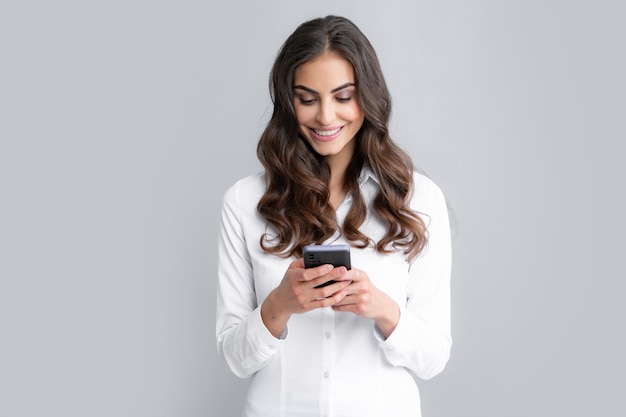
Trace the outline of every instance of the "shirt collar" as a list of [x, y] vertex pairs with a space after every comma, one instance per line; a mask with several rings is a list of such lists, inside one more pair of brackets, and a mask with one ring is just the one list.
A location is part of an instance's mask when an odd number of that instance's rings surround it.
[[358, 180], [359, 185], [361, 186], [363, 185], [370, 179], [376, 183], [378, 185], [380, 184], [379, 180], [369, 166], [369, 165], [365, 164], [362, 169]]

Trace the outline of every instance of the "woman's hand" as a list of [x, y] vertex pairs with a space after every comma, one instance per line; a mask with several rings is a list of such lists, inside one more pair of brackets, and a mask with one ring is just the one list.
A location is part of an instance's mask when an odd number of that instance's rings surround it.
[[[350, 283], [346, 277], [348, 270], [344, 267], [334, 268], [330, 265], [322, 265], [314, 268], [304, 269], [304, 261], [300, 258], [291, 263], [278, 287], [271, 292], [261, 306], [261, 318], [268, 329], [276, 338], [280, 335], [286, 326], [291, 315], [302, 313], [315, 309], [335, 305], [341, 301], [347, 294], [345, 290]], [[337, 281], [324, 287], [315, 288], [331, 280]]]
[[362, 317], [373, 319], [380, 331], [384, 334], [385, 338], [389, 337], [396, 327], [400, 317], [400, 310], [398, 305], [393, 299], [373, 285], [368, 276], [364, 271], [354, 268], [346, 273], [345, 279], [350, 280], [351, 284], [342, 291], [348, 294], [332, 306], [335, 311], [350, 312]]

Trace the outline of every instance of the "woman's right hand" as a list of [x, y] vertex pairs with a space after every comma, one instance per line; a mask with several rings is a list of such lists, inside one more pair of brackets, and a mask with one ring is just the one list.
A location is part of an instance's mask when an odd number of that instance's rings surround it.
[[[348, 271], [344, 266], [335, 268], [331, 265], [323, 265], [313, 268], [305, 269], [303, 260], [299, 258], [291, 263], [281, 282], [268, 296], [261, 307], [261, 316], [265, 325], [276, 338], [283, 332], [291, 315], [303, 313], [314, 309], [331, 306], [341, 301], [347, 294], [344, 289], [352, 282], [342, 279]], [[331, 280], [337, 281], [331, 284], [321, 287], [317, 287]]]

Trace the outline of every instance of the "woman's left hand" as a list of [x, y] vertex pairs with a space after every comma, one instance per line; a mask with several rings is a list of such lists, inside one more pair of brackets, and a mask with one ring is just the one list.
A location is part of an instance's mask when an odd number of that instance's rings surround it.
[[347, 272], [344, 278], [353, 282], [344, 289], [348, 295], [332, 307], [335, 311], [346, 312], [350, 312], [362, 317], [373, 319], [380, 331], [384, 334], [385, 338], [389, 337], [397, 325], [400, 317], [400, 310], [398, 305], [393, 299], [373, 285], [368, 276], [364, 271], [353, 268]]

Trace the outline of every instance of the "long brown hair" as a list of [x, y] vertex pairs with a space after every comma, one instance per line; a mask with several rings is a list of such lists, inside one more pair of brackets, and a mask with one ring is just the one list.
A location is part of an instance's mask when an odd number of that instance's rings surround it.
[[[342, 233], [352, 246], [362, 248], [373, 246], [378, 252], [385, 253], [401, 250], [411, 259], [420, 253], [427, 241], [426, 227], [419, 215], [409, 208], [413, 179], [413, 165], [408, 155], [390, 139], [388, 125], [391, 109], [391, 99], [374, 49], [363, 33], [348, 19], [336, 16], [328, 16], [303, 23], [290, 35], [282, 46], [274, 63], [270, 76], [270, 92], [274, 107], [272, 116], [258, 143], [257, 154], [267, 174], [267, 188], [257, 207], [259, 212], [273, 228], [261, 236], [260, 245], [265, 252], [285, 257], [294, 255], [301, 256], [303, 245], [324, 242], [336, 233]], [[293, 83], [295, 70], [301, 65], [312, 60], [326, 52], [333, 52], [345, 59], [353, 66], [358, 102], [364, 114], [364, 122], [356, 137], [356, 151], [346, 171], [345, 187], [352, 196], [352, 204], [342, 227], [337, 223], [335, 211], [329, 201], [329, 186], [330, 170], [324, 158], [315, 152], [300, 135], [293, 103]], [[358, 180], [363, 166], [368, 164], [380, 183], [380, 189], [372, 204], [373, 213], [386, 225], [386, 234], [376, 243], [359, 230], [367, 216], [367, 207], [359, 187]]]

